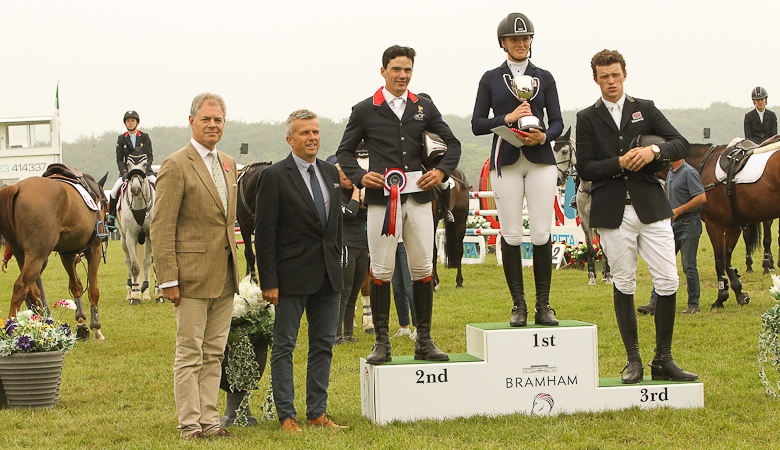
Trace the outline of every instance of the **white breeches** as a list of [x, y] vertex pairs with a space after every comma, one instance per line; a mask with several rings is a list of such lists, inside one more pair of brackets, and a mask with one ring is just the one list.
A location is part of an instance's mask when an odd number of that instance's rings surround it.
[[[402, 237], [406, 249], [408, 262], [411, 275], [413, 281], [425, 279], [432, 274], [433, 264], [433, 250], [434, 240], [433, 217], [431, 203], [419, 204], [410, 195], [405, 203], [401, 205]], [[381, 205], [369, 205], [367, 212], [367, 233], [372, 272], [374, 277], [382, 281], [390, 282], [394, 271], [397, 242], [401, 236], [397, 234], [393, 236], [381, 236], [386, 207]]]
[[518, 246], [523, 243], [523, 205], [524, 195], [527, 204], [530, 238], [533, 245], [543, 245], [548, 242], [554, 215], [554, 198], [556, 194], [557, 176], [557, 170], [555, 165], [540, 164], [533, 163], [524, 158], [522, 153], [517, 162], [511, 165], [501, 167], [502, 177], [498, 176], [495, 170], [490, 171], [492, 189], [495, 194], [495, 199], [503, 238], [511, 245]]
[[634, 294], [636, 289], [636, 276], [637, 254], [646, 262], [653, 281], [656, 292], [660, 295], [665, 296], [673, 294], [677, 291], [679, 280], [677, 272], [674, 235], [669, 218], [648, 224], [641, 223], [632, 205], [626, 205], [621, 226], [616, 229], [598, 228], [598, 232], [603, 251], [608, 258], [614, 285], [621, 292], [628, 295]]

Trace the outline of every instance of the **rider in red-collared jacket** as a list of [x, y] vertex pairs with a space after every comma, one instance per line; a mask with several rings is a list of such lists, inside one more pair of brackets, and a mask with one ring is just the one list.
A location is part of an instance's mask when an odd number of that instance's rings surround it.
[[119, 135], [116, 147], [116, 158], [117, 164], [121, 178], [117, 180], [111, 191], [108, 215], [106, 219], [106, 224], [113, 227], [116, 214], [116, 206], [120, 188], [123, 182], [127, 181], [128, 173], [126, 158], [133, 151], [141, 151], [147, 155], [147, 175], [153, 183], [155, 179], [152, 168], [153, 158], [153, 150], [151, 141], [149, 135], [137, 129], [140, 122], [140, 118], [137, 112], [131, 110], [124, 113], [124, 122], [128, 132]]

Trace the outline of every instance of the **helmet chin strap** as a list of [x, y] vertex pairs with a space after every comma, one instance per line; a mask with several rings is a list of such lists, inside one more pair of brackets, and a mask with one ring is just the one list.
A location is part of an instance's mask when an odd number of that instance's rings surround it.
[[[517, 62], [522, 62], [526, 61], [531, 58], [532, 54], [532, 42], [533, 38], [532, 38], [530, 43], [529, 44], [529, 49], [528, 56], [520, 60], [515, 61]], [[503, 50], [507, 53], [509, 53], [507, 49], [507, 48], [502, 45]]]

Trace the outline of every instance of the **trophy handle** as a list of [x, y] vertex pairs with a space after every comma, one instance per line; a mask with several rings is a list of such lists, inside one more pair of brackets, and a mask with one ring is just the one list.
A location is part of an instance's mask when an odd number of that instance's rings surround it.
[[508, 89], [514, 96], [514, 91], [513, 87], [514, 81], [512, 76], [508, 74], [503, 74], [503, 78], [505, 85]]

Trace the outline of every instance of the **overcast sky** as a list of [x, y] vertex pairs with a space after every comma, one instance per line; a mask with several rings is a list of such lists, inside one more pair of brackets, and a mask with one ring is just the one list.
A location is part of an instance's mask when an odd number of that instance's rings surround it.
[[348, 117], [352, 105], [369, 96], [384, 83], [380, 73], [382, 51], [392, 44], [411, 46], [418, 51], [410, 91], [429, 93], [443, 114], [471, 115], [479, 79], [485, 71], [497, 67], [506, 58], [496, 39], [497, 23], [510, 12], [525, 12], [536, 27], [531, 60], [555, 76], [563, 109], [581, 109], [593, 103], [600, 94], [588, 66], [592, 55], [603, 48], [618, 49], [627, 60], [626, 92], [637, 97], [654, 99], [660, 108], [706, 107], [715, 101], [750, 108], [750, 90], [760, 84], [770, 92], [769, 105], [780, 93], [780, 39], [772, 18], [780, 17], [780, 1], [597, 1], [583, 0], [507, 1], [475, 0], [379, 2], [366, 0], [276, 1], [221, 0], [39, 1], [8, 0], [2, 8], [0, 88], [0, 117], [52, 115], [57, 81], [59, 85], [62, 141], [122, 129], [122, 114], [130, 108], [140, 112], [142, 127], [186, 125], [191, 99], [202, 91], [214, 91], [226, 99], [228, 121], [283, 121], [294, 109], [307, 108], [336, 121]]

